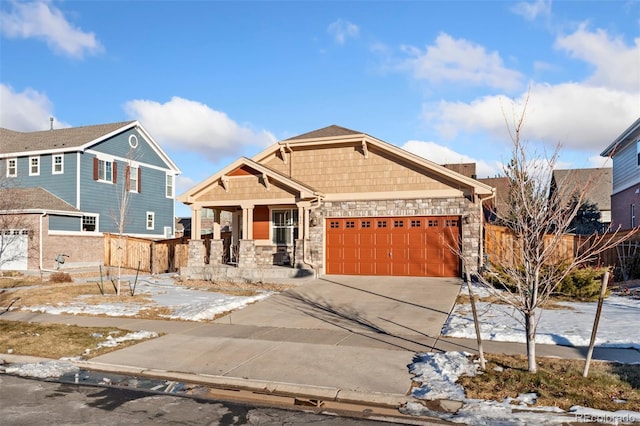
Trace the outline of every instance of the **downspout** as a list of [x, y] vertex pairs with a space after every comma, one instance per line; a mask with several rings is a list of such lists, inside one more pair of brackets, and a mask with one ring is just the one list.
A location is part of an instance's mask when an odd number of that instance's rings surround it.
[[[303, 263], [311, 268], [314, 272], [314, 278], [318, 278], [317, 266], [307, 255], [307, 251], [310, 231], [305, 234], [303, 252]], [[315, 207], [311, 204], [307, 211], [308, 218], [305, 218], [308, 227], [310, 228], [310, 214], [311, 210], [314, 210], [320, 207], [320, 199], [319, 197], [314, 200], [318, 203]]]
[[43, 220], [46, 215], [47, 215], [46, 211], [45, 211], [41, 213], [39, 220], [39, 267], [40, 271], [43, 271]]
[[480, 206], [481, 228], [481, 232], [479, 244], [479, 254], [480, 256], [479, 261], [479, 266], [481, 271], [484, 267], [484, 234], [485, 220], [483, 207], [483, 203], [496, 197], [496, 192], [495, 188], [492, 188], [492, 194], [488, 197], [484, 199], [480, 198]]

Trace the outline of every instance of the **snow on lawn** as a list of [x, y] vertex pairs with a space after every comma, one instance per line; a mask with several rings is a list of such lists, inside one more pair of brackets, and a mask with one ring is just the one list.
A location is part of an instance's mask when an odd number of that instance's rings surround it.
[[465, 398], [463, 388], [455, 382], [462, 375], [474, 376], [479, 368], [467, 358], [469, 354], [462, 352], [447, 352], [445, 353], [421, 353], [416, 356], [413, 363], [409, 365], [410, 372], [414, 374], [413, 381], [421, 385], [412, 389], [411, 395], [418, 399], [429, 400], [444, 400], [461, 401], [462, 407], [454, 413], [435, 411], [418, 402], [408, 402], [399, 410], [404, 414], [416, 416], [429, 416], [456, 423], [471, 425], [485, 425], [489, 424], [506, 426], [527, 425], [550, 425], [589, 422], [611, 424], [621, 424], [640, 423], [640, 412], [624, 410], [610, 412], [575, 406], [566, 412], [557, 407], [543, 407], [535, 406], [537, 394], [533, 393], [520, 394], [515, 398], [506, 398], [501, 401], [490, 401]]
[[[557, 304], [567, 309], [542, 309], [535, 342], [543, 344], [554, 344], [568, 346], [588, 346], [594, 321], [597, 303], [561, 302]], [[640, 301], [629, 297], [610, 295], [604, 302], [597, 332], [596, 346], [607, 347], [634, 348], [640, 350]], [[476, 302], [482, 337], [487, 340], [525, 343], [525, 335], [520, 313], [507, 305], [494, 303]], [[443, 336], [475, 339], [476, 336], [470, 304], [457, 304], [442, 330]], [[487, 291], [474, 284], [473, 291], [481, 296], [487, 296]], [[469, 294], [465, 283], [461, 290], [461, 294]]]
[[[54, 314], [69, 314], [104, 315], [118, 317], [128, 317], [137, 315], [140, 311], [155, 306], [171, 308], [172, 313], [166, 316], [167, 318], [193, 321], [204, 321], [214, 319], [217, 314], [242, 308], [270, 296], [273, 292], [266, 292], [253, 296], [231, 296], [216, 292], [197, 290], [177, 285], [169, 274], [156, 277], [139, 278], [135, 290], [135, 294], [143, 294], [148, 296], [154, 301], [150, 304], [132, 303], [113, 303], [109, 301], [109, 297], [105, 296], [105, 303], [95, 304], [83, 303], [81, 298], [71, 303], [60, 305], [41, 305], [22, 308], [25, 310]], [[133, 282], [135, 277], [124, 277], [123, 279]], [[128, 294], [129, 289], [123, 286], [122, 293]]]

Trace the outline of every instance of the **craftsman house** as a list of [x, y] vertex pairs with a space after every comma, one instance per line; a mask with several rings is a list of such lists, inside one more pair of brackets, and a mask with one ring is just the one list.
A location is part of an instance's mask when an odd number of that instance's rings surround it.
[[103, 233], [119, 233], [121, 228], [124, 234], [149, 238], [171, 238], [174, 234], [175, 177], [181, 172], [138, 121], [125, 122], [31, 132], [20, 132], [0, 128], [0, 231], [0, 269], [52, 269], [58, 265], [56, 258], [73, 265], [102, 264], [104, 257]]
[[[195, 273], [206, 265], [209, 275], [229, 263], [241, 269], [258, 269], [276, 265], [292, 266], [292, 275], [308, 269], [323, 274], [386, 275], [460, 277], [464, 267], [458, 254], [463, 253], [468, 268], [475, 272], [482, 257], [482, 203], [494, 195], [491, 187], [364, 133], [333, 125], [278, 142], [252, 158], [240, 158], [178, 197], [179, 201], [191, 206], [193, 225], [199, 223], [200, 212], [205, 208], [216, 211], [212, 240], [206, 250], [198, 229], [192, 229], [188, 273]], [[227, 243], [221, 238], [219, 218], [222, 211], [232, 212], [231, 240]]]
[[638, 214], [640, 214], [640, 117], [635, 122], [617, 137], [600, 155], [612, 158], [613, 164], [613, 177], [611, 197], [611, 224], [614, 229], [619, 228], [625, 230], [639, 226]]

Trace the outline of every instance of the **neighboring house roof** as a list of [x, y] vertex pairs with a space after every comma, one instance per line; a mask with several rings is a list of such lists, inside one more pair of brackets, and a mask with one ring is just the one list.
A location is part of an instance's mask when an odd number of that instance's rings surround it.
[[131, 125], [137, 123], [134, 121], [123, 122], [67, 128], [30, 132], [18, 132], [3, 128], [0, 128], [0, 153], [8, 153], [15, 154], [47, 150], [58, 150], [68, 148], [78, 148], [95, 141]]
[[630, 143], [634, 142], [634, 138], [630, 137], [636, 132], [640, 131], [640, 116], [636, 121], [618, 136], [600, 155], [608, 157], [613, 157], [618, 152]]
[[281, 141], [274, 144], [252, 158], [258, 164], [267, 157], [280, 150], [298, 147], [317, 146], [325, 144], [354, 143], [361, 143], [365, 152], [369, 144], [395, 156], [405, 161], [448, 179], [463, 187], [472, 188], [474, 193], [483, 196], [491, 195], [494, 191], [491, 187], [472, 178], [464, 175], [417, 155], [411, 153], [392, 144], [383, 141], [364, 133], [334, 125], [326, 127]]
[[510, 184], [509, 178], [505, 177], [496, 177], [492, 178], [483, 178], [477, 179], [480, 181], [494, 188], [495, 188], [495, 198], [490, 201], [495, 208], [495, 212], [499, 215], [504, 214], [508, 211], [508, 200], [509, 196]]
[[64, 152], [83, 151], [113, 136], [133, 128], [142, 133], [152, 147], [173, 172], [180, 173], [178, 167], [160, 147], [138, 121], [130, 121], [113, 123], [29, 132], [19, 132], [4, 128], [0, 128], [0, 158], [13, 156], [34, 155], [50, 152]]
[[453, 164], [444, 164], [443, 166], [449, 169], [468, 177], [482, 181], [481, 179], [477, 179], [476, 170], [476, 163], [457, 163]]
[[30, 211], [50, 211], [61, 212], [80, 213], [80, 210], [48, 191], [40, 187], [35, 187], [31, 188], [12, 188], [0, 190], [0, 198], [7, 200], [15, 200], [15, 203], [3, 204], [4, 211], [1, 213], [6, 213]]
[[581, 191], [585, 191], [585, 199], [597, 204], [600, 210], [611, 210], [611, 202], [612, 180], [613, 174], [611, 168], [586, 168], [584, 169], [574, 169], [554, 170], [552, 176], [551, 191], [560, 191], [564, 199], [570, 197], [575, 190]]

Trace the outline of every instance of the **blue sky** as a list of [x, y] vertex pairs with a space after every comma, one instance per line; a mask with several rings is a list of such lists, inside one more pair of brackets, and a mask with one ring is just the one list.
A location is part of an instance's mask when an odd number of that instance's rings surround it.
[[[357, 130], [409, 150], [438, 163], [477, 162], [478, 177], [498, 175], [511, 149], [504, 117], [522, 109], [523, 99], [530, 93], [523, 137], [542, 152], [561, 144], [560, 168], [601, 167], [607, 165], [599, 153], [640, 115], [640, 1], [296, 1], [50, 1], [22, 2], [0, 0], [0, 126], [18, 131], [47, 130], [52, 115], [58, 128], [138, 119], [183, 171], [178, 181], [178, 194], [240, 157], [254, 155], [273, 142], [333, 124]], [[188, 214], [188, 209], [179, 206], [178, 213]]]

